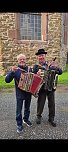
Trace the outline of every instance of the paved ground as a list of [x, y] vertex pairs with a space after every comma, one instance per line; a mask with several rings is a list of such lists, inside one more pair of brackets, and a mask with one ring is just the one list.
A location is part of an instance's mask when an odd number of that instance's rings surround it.
[[59, 86], [57, 87], [56, 96], [56, 113], [55, 120], [57, 124], [57, 127], [52, 127], [48, 122], [48, 108], [47, 99], [46, 101], [42, 117], [42, 123], [39, 125], [36, 124], [36, 109], [37, 105], [36, 98], [32, 97], [31, 110], [30, 119], [32, 122], [32, 127], [28, 127], [24, 125], [24, 132], [20, 135], [17, 134], [16, 129], [15, 113], [16, 107], [15, 89], [11, 89], [7, 90], [8, 89], [2, 90], [0, 90], [0, 139], [68, 139], [68, 86], [64, 87], [65, 86]]

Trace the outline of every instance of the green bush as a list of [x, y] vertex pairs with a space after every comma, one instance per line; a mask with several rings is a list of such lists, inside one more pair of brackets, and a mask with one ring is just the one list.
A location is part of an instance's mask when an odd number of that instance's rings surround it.
[[67, 63], [64, 71], [64, 72], [67, 71], [68, 71], [68, 65]]

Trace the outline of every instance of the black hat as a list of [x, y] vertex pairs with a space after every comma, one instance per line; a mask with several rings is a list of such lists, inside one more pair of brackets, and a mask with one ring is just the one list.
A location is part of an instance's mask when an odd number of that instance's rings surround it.
[[46, 54], [48, 53], [43, 49], [39, 49], [37, 53], [35, 53], [35, 55]]

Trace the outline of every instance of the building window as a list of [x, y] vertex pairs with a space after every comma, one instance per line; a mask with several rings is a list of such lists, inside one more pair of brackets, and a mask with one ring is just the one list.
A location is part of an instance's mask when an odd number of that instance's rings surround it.
[[35, 14], [37, 15], [31, 14], [26, 14], [22, 13], [24, 14], [20, 14], [20, 38], [24, 40], [41, 40], [41, 14]]
[[17, 15], [16, 14], [17, 18], [16, 20], [17, 22], [16, 26], [17, 34], [17, 39], [20, 40], [46, 40], [47, 25], [46, 18], [47, 20], [47, 16], [46, 13], [16, 13]]

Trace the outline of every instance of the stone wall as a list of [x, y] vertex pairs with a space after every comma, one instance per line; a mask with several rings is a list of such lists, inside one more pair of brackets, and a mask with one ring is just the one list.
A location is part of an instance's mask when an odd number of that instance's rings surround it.
[[59, 64], [62, 69], [64, 70], [66, 63], [67, 57], [67, 53], [68, 49], [64, 46], [63, 41], [63, 31], [64, 33], [63, 28], [63, 13], [49, 13], [48, 16], [48, 58], [50, 58], [51, 56], [51, 58], [56, 56]]
[[61, 13], [49, 13], [48, 18], [48, 57], [51, 58], [56, 56], [58, 60], [58, 61], [61, 65], [60, 61], [60, 57], [61, 43]]
[[0, 34], [1, 42], [1, 47], [2, 61], [0, 61], [6, 72], [8, 70], [9, 72], [10, 66], [15, 65], [16, 65], [17, 60], [16, 59], [17, 55], [20, 53], [24, 53], [26, 55], [27, 59], [27, 64], [30, 65], [30, 64], [32, 65], [36, 62], [36, 58], [35, 53], [38, 49], [42, 47], [45, 48], [46, 48], [47, 43], [46, 42], [38, 41], [22, 41], [16, 42], [15, 35], [15, 26], [16, 14], [14, 13], [1, 13], [0, 16], [0, 20], [1, 24], [0, 29], [1, 36]]
[[48, 13], [48, 41], [24, 41], [16, 42], [15, 35], [16, 26], [15, 28], [16, 13], [0, 13], [0, 64], [3, 68], [4, 66], [4, 73], [8, 71], [12, 65], [16, 65], [17, 60], [16, 59], [17, 55], [20, 53], [24, 53], [26, 55], [27, 59], [27, 64], [30, 65], [30, 64], [32, 65], [36, 63], [36, 58], [35, 53], [38, 49], [42, 47], [48, 51], [47, 58], [47, 60], [50, 60], [56, 56], [58, 61], [59, 61], [60, 66], [62, 66], [61, 59], [62, 58], [61, 55], [62, 54], [61, 51], [62, 51], [61, 46], [61, 13]]

